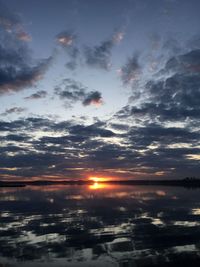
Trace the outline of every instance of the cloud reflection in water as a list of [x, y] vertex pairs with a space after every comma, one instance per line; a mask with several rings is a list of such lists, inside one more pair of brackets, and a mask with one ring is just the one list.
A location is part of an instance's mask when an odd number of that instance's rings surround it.
[[185, 257], [196, 264], [196, 260], [199, 260], [200, 218], [198, 211], [200, 201], [199, 190], [188, 190], [183, 188], [128, 186], [112, 185], [94, 182], [95, 184], [79, 186], [48, 186], [7, 189], [1, 189], [0, 206], [0, 263], [10, 263], [14, 266], [21, 266], [22, 262], [28, 267], [32, 260], [36, 266], [51, 260], [50, 266], [88, 266], [93, 263], [97, 266], [139, 266], [156, 266], [167, 261], [171, 264], [179, 262]]

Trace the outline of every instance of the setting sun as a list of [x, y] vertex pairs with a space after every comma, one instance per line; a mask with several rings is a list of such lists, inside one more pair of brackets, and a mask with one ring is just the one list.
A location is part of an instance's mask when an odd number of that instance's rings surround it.
[[91, 176], [87, 179], [92, 182], [91, 183], [89, 186], [89, 189], [94, 190], [104, 189], [110, 186], [106, 183], [104, 182], [108, 182], [110, 179], [108, 177], [96, 176]]
[[110, 179], [103, 177], [92, 176], [88, 178], [90, 179], [88, 180], [95, 182], [95, 183], [108, 181]]

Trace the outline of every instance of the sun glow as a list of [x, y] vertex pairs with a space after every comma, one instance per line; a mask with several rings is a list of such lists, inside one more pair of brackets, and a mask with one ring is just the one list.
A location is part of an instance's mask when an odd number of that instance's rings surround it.
[[109, 179], [105, 177], [104, 177], [91, 176], [87, 179], [92, 182], [89, 186], [90, 191], [91, 190], [95, 190], [104, 189], [110, 187], [110, 185], [104, 182], [110, 181], [109, 180]]
[[90, 178], [89, 176], [89, 181], [98, 182], [104, 182], [110, 180], [108, 178], [102, 177], [91, 176]]

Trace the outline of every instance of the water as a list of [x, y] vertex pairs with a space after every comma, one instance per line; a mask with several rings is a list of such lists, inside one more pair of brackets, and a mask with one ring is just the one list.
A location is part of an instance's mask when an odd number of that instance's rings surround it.
[[190, 190], [184, 188], [166, 187], [107, 185], [96, 184], [79, 186], [72, 185], [68, 186], [45, 186], [18, 188], [0, 188], [0, 266], [23, 266], [46, 267], [65, 266], [104, 267], [115, 266], [126, 267], [135, 266], [139, 267], [152, 266], [200, 266], [200, 189]]

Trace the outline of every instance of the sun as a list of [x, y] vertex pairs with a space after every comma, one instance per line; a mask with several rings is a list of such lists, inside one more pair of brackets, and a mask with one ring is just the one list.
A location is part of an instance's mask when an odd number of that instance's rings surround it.
[[108, 187], [108, 184], [103, 183], [109, 180], [108, 179], [108, 178], [96, 176], [91, 176], [87, 179], [93, 183], [90, 185], [89, 186], [90, 189], [95, 190], [102, 189]]
[[90, 181], [93, 181], [95, 183], [108, 181], [108, 179], [104, 177], [91, 176], [87, 179]]

